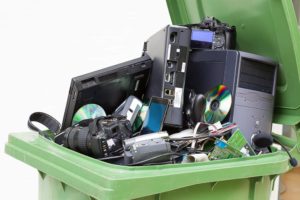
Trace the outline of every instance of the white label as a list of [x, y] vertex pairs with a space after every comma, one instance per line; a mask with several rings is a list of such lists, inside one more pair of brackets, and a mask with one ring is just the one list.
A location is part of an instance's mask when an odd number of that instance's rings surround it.
[[113, 139], [109, 139], [108, 141], [107, 139], [107, 143], [110, 148], [116, 144], [114, 143]]
[[127, 112], [127, 118], [126, 116], [127, 120], [131, 120], [132, 116], [133, 116], [133, 112], [129, 110]]
[[142, 103], [138, 100], [137, 99], [133, 99], [133, 100], [130, 106], [128, 111], [127, 112], [127, 119], [130, 121], [133, 116], [133, 115], [136, 110], [141, 108], [142, 107]]
[[182, 88], [175, 88], [175, 95], [173, 103], [173, 105], [175, 108], [179, 108], [181, 107], [182, 99]]
[[223, 127], [220, 121], [217, 122], [213, 124], [215, 126], [210, 126], [207, 128], [211, 131], [216, 131], [222, 128], [223, 128]]
[[170, 57], [171, 49], [171, 44], [169, 44], [168, 49], [167, 58], [169, 61]]
[[182, 63], [181, 72], [185, 73], [186, 67], [186, 63], [184, 62]]

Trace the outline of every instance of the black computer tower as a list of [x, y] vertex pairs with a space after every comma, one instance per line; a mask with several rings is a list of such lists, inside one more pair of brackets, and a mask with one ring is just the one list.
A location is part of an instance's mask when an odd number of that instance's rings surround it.
[[232, 105], [229, 113], [223, 122], [235, 122], [243, 133], [248, 141], [251, 141], [251, 137], [255, 132], [259, 131], [271, 133], [274, 101], [276, 85], [277, 67], [277, 63], [269, 58], [263, 57], [258, 55], [232, 50], [195, 50], [190, 53], [186, 78], [186, 89], [192, 89], [197, 93], [204, 94], [218, 85], [222, 84], [226, 86], [230, 89], [232, 96]]
[[153, 61], [152, 71], [147, 90], [146, 96], [149, 100], [153, 96], [155, 96], [168, 99], [170, 104], [164, 121], [165, 126], [182, 128], [183, 124], [184, 91], [185, 86], [186, 72], [188, 59], [190, 48], [190, 42], [191, 32], [189, 28], [181, 26], [176, 26], [168, 25], [153, 35], [145, 42], [144, 53], [150, 56]]

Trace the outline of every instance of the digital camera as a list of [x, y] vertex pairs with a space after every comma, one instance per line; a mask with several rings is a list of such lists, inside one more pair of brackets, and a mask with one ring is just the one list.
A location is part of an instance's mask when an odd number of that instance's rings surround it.
[[64, 136], [63, 145], [66, 147], [81, 153], [91, 156], [95, 158], [102, 158], [112, 156], [120, 155], [123, 151], [123, 147], [122, 145], [124, 140], [131, 137], [132, 134], [130, 121], [124, 116], [104, 116], [106, 117], [101, 117], [90, 120], [85, 120], [74, 126], [67, 128], [64, 132]]
[[230, 26], [226, 23], [223, 23], [217, 19], [213, 17], [206, 17], [202, 22], [198, 24], [195, 24], [185, 25], [191, 29], [191, 48], [194, 49], [235, 49], [236, 45], [236, 30], [235, 26]]

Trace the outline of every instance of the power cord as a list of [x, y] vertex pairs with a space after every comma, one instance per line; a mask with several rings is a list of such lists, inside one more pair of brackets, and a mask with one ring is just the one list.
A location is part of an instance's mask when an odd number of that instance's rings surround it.
[[289, 161], [292, 167], [296, 167], [298, 164], [298, 160], [297, 162], [296, 158], [292, 157], [288, 150], [287, 149], [280, 141], [275, 138], [273, 138], [274, 142], [278, 143], [286, 152], [288, 155], [290, 159]]

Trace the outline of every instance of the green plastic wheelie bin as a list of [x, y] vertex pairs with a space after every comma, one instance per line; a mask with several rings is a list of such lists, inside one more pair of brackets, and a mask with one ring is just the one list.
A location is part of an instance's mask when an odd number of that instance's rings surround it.
[[[277, 176], [290, 170], [289, 158], [286, 152], [278, 151], [268, 154], [243, 158], [238, 158], [201, 163], [196, 163], [150, 166], [137, 166], [133, 167], [112, 165], [83, 155], [60, 146], [32, 132], [11, 133], [5, 148], [6, 153], [30, 165], [39, 171], [39, 199], [47, 200], [54, 199], [70, 199], [74, 200], [95, 199], [103, 200], [110, 199], [125, 199], [166, 200], [183, 199], [187, 200], [200, 199], [213, 200], [217, 199], [228, 200], [265, 200], [269, 199], [274, 180]], [[273, 135], [290, 149], [292, 156], [300, 160], [300, 38], [300, 33], [297, 25], [297, 21], [292, 2], [285, 0], [166, 0], [173, 24], [197, 23], [205, 16], [214, 16], [220, 20], [236, 26], [238, 33], [237, 39], [238, 49], [270, 57], [280, 62], [274, 122], [286, 125], [294, 125], [296, 129], [296, 139]]]

